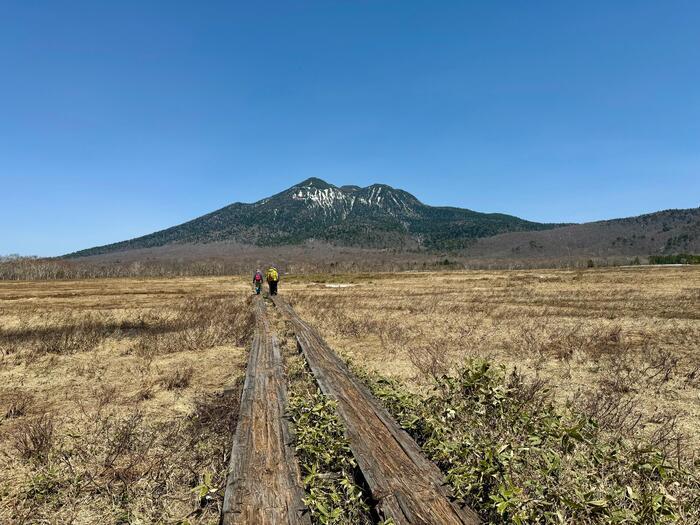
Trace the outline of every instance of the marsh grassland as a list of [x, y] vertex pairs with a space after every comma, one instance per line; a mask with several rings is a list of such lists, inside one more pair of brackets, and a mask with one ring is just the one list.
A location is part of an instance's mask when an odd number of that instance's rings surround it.
[[349, 276], [316, 276], [312, 284], [297, 280], [286, 288], [298, 312], [320, 330], [332, 346], [362, 366], [419, 388], [471, 358], [480, 357], [544, 382], [559, 401], [585, 407], [605, 423], [627, 430], [666, 433], [681, 430], [687, 445], [697, 448], [700, 428], [700, 269], [691, 267], [636, 267], [593, 270], [474, 271], [461, 273], [414, 273]]
[[245, 366], [245, 347], [251, 327], [245, 289], [225, 279], [134, 280], [109, 280], [0, 283], [0, 468], [4, 474], [0, 484], [0, 523], [140, 523], [163, 522], [217, 523], [232, 433], [235, 428], [241, 381]]
[[416, 273], [343, 276], [316, 276], [313, 282], [295, 283], [289, 292], [298, 314], [316, 325], [333, 347], [340, 350], [382, 403], [442, 470], [455, 495], [480, 513], [486, 523], [700, 523], [699, 441], [700, 411], [700, 271], [691, 267], [633, 267], [574, 271], [478, 271], [458, 273]]
[[[689, 267], [636, 267], [611, 269], [352, 274], [283, 277], [280, 293], [287, 296], [300, 316], [318, 329], [332, 347], [344, 356], [382, 402], [444, 472], [455, 494], [481, 513], [486, 522], [541, 523], [697, 523], [700, 417], [700, 269]], [[251, 330], [248, 276], [224, 278], [124, 279], [39, 282], [0, 282], [0, 493], [0, 523], [217, 523]], [[308, 420], [303, 411], [318, 395], [294, 353], [294, 339], [273, 308], [268, 308], [285, 348], [296, 425]], [[356, 519], [363, 511], [357, 495], [348, 496]], [[335, 424], [331, 403], [318, 424]], [[351, 477], [352, 462], [328, 467]], [[315, 468], [312, 454], [301, 457], [303, 468]]]

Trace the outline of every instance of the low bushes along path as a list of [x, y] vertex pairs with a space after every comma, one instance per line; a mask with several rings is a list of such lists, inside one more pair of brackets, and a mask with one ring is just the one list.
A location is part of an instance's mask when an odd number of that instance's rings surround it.
[[[418, 445], [391, 417], [312, 327], [303, 321], [283, 298], [276, 296], [272, 299], [279, 310], [293, 325], [299, 347], [323, 393], [338, 402], [338, 412], [344, 423], [352, 452], [371, 492], [377, 514], [383, 519], [391, 518], [396, 525], [412, 524], [469, 525], [480, 523], [477, 513], [453, 501], [440, 470], [423, 455]], [[224, 506], [223, 523], [308, 523], [308, 516], [302, 512], [302, 491], [295, 457], [289, 446], [289, 435], [284, 414], [287, 397], [280, 353], [265, 317], [265, 307], [261, 297], [255, 297], [254, 304], [256, 319], [256, 330], [250, 355], [241, 405], [241, 413], [235, 438]]]

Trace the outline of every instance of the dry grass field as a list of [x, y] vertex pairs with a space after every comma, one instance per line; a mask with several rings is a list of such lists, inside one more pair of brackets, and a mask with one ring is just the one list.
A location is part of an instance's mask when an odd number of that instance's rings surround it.
[[229, 279], [123, 280], [0, 283], [0, 470], [0, 523], [217, 523], [220, 509], [224, 479], [245, 364], [245, 344], [251, 328], [245, 288]]
[[602, 425], [629, 435], [640, 432], [692, 456], [700, 446], [700, 269], [696, 267], [632, 267], [611, 269], [583, 270], [482, 271], [451, 273], [413, 273], [326, 277], [318, 276], [312, 284], [300, 279], [284, 287], [300, 315], [315, 325], [332, 346], [362, 366], [418, 386], [427, 384], [431, 377], [449, 371], [469, 357], [485, 357], [546, 382], [561, 403], [572, 403], [596, 417]]
[[[0, 282], [0, 470], [0, 523], [217, 523], [250, 331], [248, 276], [236, 278], [120, 279], [40, 282]], [[301, 317], [316, 327], [333, 347], [360, 367], [399, 379], [415, 391], [425, 390], [432, 380], [472, 357], [484, 357], [522, 372], [542, 388], [550, 388], [557, 401], [592, 414], [610, 432], [649, 439], [680, 461], [692, 463], [700, 444], [700, 269], [689, 267], [638, 267], [572, 271], [556, 270], [296, 276], [283, 277], [280, 293], [288, 297]], [[278, 315], [270, 308], [276, 326], [284, 331]]]

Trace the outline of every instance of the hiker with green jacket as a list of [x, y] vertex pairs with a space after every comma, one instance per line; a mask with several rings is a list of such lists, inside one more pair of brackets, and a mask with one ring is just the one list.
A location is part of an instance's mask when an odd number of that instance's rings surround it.
[[279, 273], [275, 267], [270, 267], [266, 273], [266, 279], [268, 284], [269, 290], [270, 295], [277, 295], [277, 291], [279, 279]]

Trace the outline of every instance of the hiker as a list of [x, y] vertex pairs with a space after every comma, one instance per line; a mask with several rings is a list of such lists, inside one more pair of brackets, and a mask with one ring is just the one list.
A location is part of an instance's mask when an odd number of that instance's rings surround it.
[[253, 282], [254, 288], [256, 295], [260, 295], [262, 286], [263, 280], [263, 276], [262, 271], [258, 269], [255, 273], [253, 278]]
[[267, 271], [266, 275], [266, 279], [268, 283], [270, 295], [277, 295], [277, 291], [279, 279], [279, 273], [275, 267], [271, 266]]

